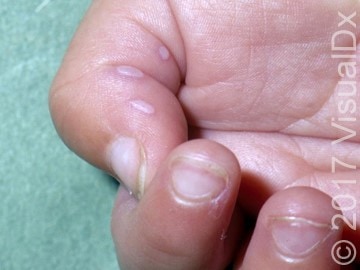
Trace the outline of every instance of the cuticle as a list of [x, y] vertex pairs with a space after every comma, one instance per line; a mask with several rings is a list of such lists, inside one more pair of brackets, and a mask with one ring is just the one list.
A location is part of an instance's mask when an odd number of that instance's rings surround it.
[[[331, 230], [333, 229], [331, 225], [330, 224], [317, 222], [313, 220], [302, 217], [290, 216], [269, 216], [268, 219], [268, 223], [272, 223], [274, 221], [286, 221], [290, 223], [291, 222], [300, 222], [304, 223], [320, 228], [327, 228]], [[272, 225], [270, 224], [269, 224], [267, 225]]]

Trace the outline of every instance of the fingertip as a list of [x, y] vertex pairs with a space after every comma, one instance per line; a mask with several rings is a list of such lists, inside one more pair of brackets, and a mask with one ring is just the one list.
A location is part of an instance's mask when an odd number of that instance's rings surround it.
[[[287, 189], [279, 192], [272, 196], [265, 204], [260, 212], [254, 233], [244, 259], [242, 269], [262, 269], [270, 264], [276, 268], [297, 269], [338, 269], [339, 265], [336, 264], [331, 255], [332, 246], [341, 238], [343, 224], [340, 222], [334, 223], [333, 217], [340, 212], [332, 207], [331, 197], [315, 189], [304, 187], [296, 187]], [[256, 260], [254, 255], [264, 258], [262, 260]]]
[[[49, 106], [54, 124], [59, 134], [67, 146], [81, 157], [93, 165], [110, 173], [140, 197], [145, 187], [151, 180], [160, 164], [172, 149], [187, 139], [187, 123], [182, 109], [176, 97], [185, 73], [185, 56], [180, 34], [173, 19], [173, 14], [166, 2], [158, 1], [148, 5], [141, 1], [131, 1], [127, 3], [120, 1], [95, 1], [76, 33], [55, 79], [49, 97]], [[156, 20], [149, 20], [152, 14], [158, 14], [158, 10], [162, 10], [162, 15]], [[140, 147], [143, 161], [136, 161], [136, 155]], [[129, 139], [129, 146], [124, 146], [125, 138]], [[138, 142], [141, 146], [136, 146], [130, 140]], [[141, 16], [145, 13], [150, 16]]]
[[[121, 227], [112, 228], [118, 231], [115, 235], [121, 265], [129, 267], [135, 263], [141, 268], [152, 269], [219, 269], [229, 262], [229, 255], [235, 248], [234, 241], [225, 241], [225, 239], [237, 239], [240, 230], [239, 215], [232, 216], [235, 205], [240, 182], [240, 170], [237, 160], [229, 150], [214, 142], [202, 140], [187, 142], [175, 148], [161, 165], [154, 178], [145, 191], [143, 196], [130, 216], [125, 219], [119, 215], [119, 219], [124, 221]], [[134, 261], [135, 254], [140, 258]]]

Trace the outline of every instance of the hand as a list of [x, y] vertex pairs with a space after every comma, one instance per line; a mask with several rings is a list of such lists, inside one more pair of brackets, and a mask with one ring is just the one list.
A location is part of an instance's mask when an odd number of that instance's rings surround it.
[[[331, 180], [356, 180], [357, 171], [354, 167], [359, 163], [359, 136], [354, 136], [335, 145], [331, 142], [349, 134], [345, 130], [359, 132], [359, 110], [355, 110], [359, 97], [356, 91], [338, 82], [359, 81], [359, 68], [350, 65], [341, 67], [340, 72], [348, 71], [344, 79], [339, 76], [342, 59], [331, 57], [331, 37], [342, 28], [353, 33], [358, 41], [360, 33], [350, 22], [360, 23], [358, 15], [345, 22], [338, 12], [348, 17], [360, 8], [357, 1], [323, 1], [294, 3], [286, 1], [156, 1], [104, 1], [94, 2], [77, 33], [52, 88], [50, 105], [55, 125], [66, 144], [86, 160], [118, 178], [139, 200], [128, 195], [121, 189], [114, 209], [113, 232], [121, 263], [129, 269], [212, 269], [220, 269], [233, 260], [244, 261], [241, 269], [310, 269], [337, 269], [329, 254], [332, 245], [340, 235], [341, 230], [320, 242], [324, 248], [313, 249], [314, 254], [294, 259], [290, 253], [279, 255], [279, 248], [274, 245], [265, 246], [271, 236], [267, 220], [294, 220], [304, 227], [319, 223], [321, 229], [331, 225], [331, 217], [336, 214], [328, 197], [318, 191], [305, 188], [292, 189], [271, 195], [289, 186], [309, 186], [323, 191], [337, 200], [350, 224], [360, 212], [358, 204], [350, 208], [352, 201], [360, 198], [358, 183], [336, 184]], [[254, 235], [243, 260], [243, 253], [234, 254], [239, 246], [246, 246], [241, 223], [243, 212], [257, 215], [261, 207]], [[345, 237], [360, 248], [359, 231], [345, 226]], [[190, 201], [175, 191], [194, 183], [189, 179], [197, 179]], [[336, 40], [336, 46], [351, 47], [349, 36], [341, 35]], [[224, 186], [210, 179], [212, 172], [226, 180]], [[180, 186], [173, 184], [174, 174], [184, 180]], [[191, 178], [193, 166], [205, 169]], [[208, 187], [205, 197], [194, 193]], [[182, 173], [174, 173], [175, 165], [179, 165]], [[241, 166], [241, 186], [239, 190], [240, 175], [238, 162]], [[356, 121], [338, 121], [346, 117]], [[191, 142], [185, 141], [195, 138], [204, 139]], [[331, 168], [335, 157], [338, 161]]]

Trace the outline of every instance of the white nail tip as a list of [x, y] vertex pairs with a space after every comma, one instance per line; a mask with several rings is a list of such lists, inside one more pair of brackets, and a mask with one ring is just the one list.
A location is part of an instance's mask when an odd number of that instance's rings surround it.
[[117, 67], [117, 72], [122, 75], [124, 75], [129, 77], [140, 78], [144, 76], [143, 72], [140, 70], [134, 67], [130, 66], [121, 66]]
[[140, 198], [143, 194], [145, 186], [145, 177], [146, 173], [145, 160], [145, 153], [142, 147], [136, 139], [128, 137], [120, 137], [112, 144], [109, 150], [109, 164], [111, 168], [119, 180], [127, 187], [130, 192], [135, 194], [136, 197]]
[[130, 104], [133, 108], [146, 114], [153, 114], [155, 112], [155, 108], [150, 104], [142, 100], [133, 100], [135, 101], [131, 101]]
[[115, 173], [120, 179], [122, 181], [126, 184], [129, 189], [134, 189], [135, 183], [137, 177], [138, 169], [140, 162], [140, 150], [138, 145], [135, 139], [129, 138], [123, 137], [125, 138], [120, 138], [116, 140], [113, 144], [111, 148], [110, 155], [110, 162], [111, 166]]
[[167, 48], [163, 46], [162, 45], [159, 49], [159, 53], [162, 60], [168, 60], [170, 56], [170, 54]]

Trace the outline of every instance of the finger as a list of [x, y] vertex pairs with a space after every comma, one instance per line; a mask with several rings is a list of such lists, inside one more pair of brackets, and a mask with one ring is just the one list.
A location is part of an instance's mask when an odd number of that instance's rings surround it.
[[[70, 148], [89, 162], [111, 173], [122, 180], [131, 191], [141, 194], [160, 163], [168, 154], [170, 150], [187, 139], [187, 126], [183, 112], [175, 96], [185, 71], [184, 55], [180, 36], [172, 19], [170, 10], [165, 1], [115, 1], [106, 0], [94, 2], [75, 37], [54, 82], [50, 96], [50, 109], [58, 133]], [[158, 10], [162, 11], [162, 16], [151, 17], [151, 14], [158, 14]]]
[[112, 231], [121, 268], [126, 269], [223, 269], [232, 257], [241, 228], [239, 216], [232, 216], [233, 211], [236, 203], [240, 180], [239, 176], [240, 170], [236, 159], [230, 151], [218, 144], [203, 140], [196, 140], [184, 144], [175, 149], [161, 166], [158, 172], [146, 191], [142, 199], [138, 202], [123, 190], [120, 191], [113, 211], [112, 224]]
[[260, 212], [255, 230], [246, 253], [242, 265], [239, 269], [311, 269], [325, 270], [340, 269], [332, 257], [332, 248], [337, 241], [341, 239], [342, 229], [342, 224], [333, 224], [332, 219], [338, 212], [332, 206], [331, 198], [325, 194], [315, 189], [304, 187], [297, 187], [278, 192], [267, 201]]

